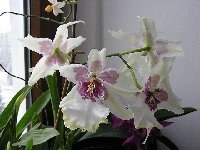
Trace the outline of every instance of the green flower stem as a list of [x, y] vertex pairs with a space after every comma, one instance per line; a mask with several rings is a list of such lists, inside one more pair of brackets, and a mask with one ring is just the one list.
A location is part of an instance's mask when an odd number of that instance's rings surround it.
[[[146, 50], [146, 52], [150, 50], [150, 47], [148, 46], [146, 47], [137, 49], [125, 51], [125, 52], [118, 53], [114, 53], [106, 56], [107, 57], [112, 57], [117, 56], [118, 57], [128, 54], [139, 52], [145, 52]], [[80, 63], [84, 65], [88, 63], [86, 62], [82, 62], [83, 63]]]
[[132, 75], [133, 81], [137, 88], [140, 90], [142, 89], [142, 86], [139, 84], [135, 74], [134, 70], [127, 62], [122, 56], [118, 56], [126, 65], [130, 71], [131, 75]]
[[3, 16], [5, 14], [11, 14], [23, 16], [27, 18], [29, 17], [33, 18], [31, 17], [35, 18], [39, 18], [39, 19], [51, 22], [56, 23], [61, 25], [65, 23], [71, 14], [72, 12], [72, 6], [70, 3], [70, 11], [66, 17], [65, 16], [63, 21], [58, 21], [50, 18], [34, 15], [29, 15], [13, 12], [4, 12], [0, 14], [0, 16]]
[[146, 47], [137, 49], [125, 51], [125, 52], [118, 53], [114, 53], [106, 56], [107, 57], [120, 56], [122, 56], [128, 54], [139, 52], [149, 51], [150, 49], [150, 47], [148, 46]]

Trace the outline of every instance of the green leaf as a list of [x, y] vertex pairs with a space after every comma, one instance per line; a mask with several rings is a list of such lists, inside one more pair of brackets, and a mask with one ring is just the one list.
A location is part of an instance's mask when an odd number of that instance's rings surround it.
[[29, 130], [37, 130], [41, 125], [41, 123], [37, 123], [34, 127]]
[[20, 104], [20, 102], [24, 99], [31, 89], [33, 87], [31, 87], [27, 85], [19, 91], [12, 99], [2, 113], [1, 112], [0, 119], [0, 132], [5, 125], [6, 125], [9, 120], [10, 116], [11, 116], [15, 105], [18, 100], [17, 109], [17, 111]]
[[[54, 125], [56, 124], [57, 114], [59, 107], [60, 102], [60, 98], [58, 90], [57, 81], [56, 73], [55, 72], [53, 76], [47, 76], [46, 79], [51, 95], [51, 101], [53, 113], [54, 119]], [[56, 137], [56, 140], [55, 138], [53, 149], [58, 149], [58, 147], [63, 146], [65, 142], [63, 139], [65, 131], [64, 133], [64, 125], [62, 117], [62, 114], [60, 114], [60, 117], [58, 121], [58, 125], [57, 130], [59, 131], [60, 135]]]
[[31, 125], [34, 126], [38, 123], [41, 123], [42, 121], [39, 115], [40, 114], [38, 114], [35, 112], [32, 117], [31, 121]]
[[43, 129], [31, 130], [29, 131], [21, 137], [19, 142], [13, 144], [12, 146], [26, 146], [31, 139], [33, 140], [33, 145], [37, 145], [45, 142], [51, 138], [55, 136], [58, 136], [59, 134], [59, 132], [53, 128], [47, 128]]
[[56, 74], [55, 72], [53, 76], [47, 76], [46, 79], [51, 95], [51, 102], [53, 111], [54, 119], [54, 123], [55, 125], [57, 113], [59, 108], [60, 100], [58, 89], [57, 82]]
[[154, 116], [156, 117], [158, 121], [163, 121], [171, 118], [178, 117], [188, 114], [192, 112], [197, 111], [195, 108], [189, 107], [185, 107], [184, 109], [183, 107], [184, 113], [180, 114], [176, 114], [170, 111], [163, 109], [161, 109], [155, 112]]
[[20, 136], [20, 134], [31, 121], [32, 119], [33, 114], [35, 113], [39, 114], [45, 106], [46, 106], [50, 99], [51, 98], [50, 93], [51, 92], [47, 91], [41, 95], [32, 105], [26, 112], [17, 125], [16, 132], [17, 137], [19, 134]]
[[157, 136], [156, 138], [161, 142], [167, 146], [170, 150], [180, 150], [178, 148], [171, 140], [164, 136]]
[[25, 150], [32, 150], [33, 142], [33, 141], [34, 140], [30, 139], [26, 146]]
[[1, 132], [0, 143], [0, 147], [3, 149], [5, 149], [8, 144], [8, 148], [10, 143], [10, 145], [16, 141], [16, 125], [17, 119], [15, 106], [14, 105], [14, 109], [11, 116], [10, 116], [9, 120], [4, 129], [2, 133]]

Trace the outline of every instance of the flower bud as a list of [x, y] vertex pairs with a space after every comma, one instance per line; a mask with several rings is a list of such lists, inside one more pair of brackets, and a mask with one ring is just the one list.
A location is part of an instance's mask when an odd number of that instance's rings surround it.
[[53, 6], [52, 5], [48, 5], [45, 9], [45, 11], [49, 13], [50, 12], [53, 10]]

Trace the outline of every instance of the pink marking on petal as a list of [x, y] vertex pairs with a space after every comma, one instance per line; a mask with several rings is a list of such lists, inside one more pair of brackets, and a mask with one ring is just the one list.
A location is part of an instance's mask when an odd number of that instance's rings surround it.
[[167, 54], [169, 50], [168, 49], [168, 41], [158, 40], [157, 40], [154, 46], [155, 50], [155, 54], [156, 52], [157, 56], [161, 56]]
[[93, 61], [90, 68], [90, 72], [98, 72], [99, 70], [99, 73], [102, 69], [102, 62], [98, 60], [94, 61]]
[[155, 75], [155, 74], [151, 76], [150, 76], [145, 84], [144, 92], [152, 91], [156, 90], [154, 89], [157, 88], [157, 85], [160, 80], [160, 76], [159, 75]]
[[52, 64], [57, 64], [61, 65], [65, 64], [65, 60], [63, 58], [56, 54], [53, 54], [49, 56], [46, 62], [46, 64], [49, 64], [47, 65]]
[[78, 67], [74, 67], [73, 70], [75, 74], [75, 77], [76, 81], [80, 81], [84, 82], [89, 80], [88, 73], [89, 75], [87, 67], [84, 67], [80, 66]]
[[150, 110], [154, 110], [158, 107], [156, 106], [163, 101], [167, 101], [168, 97], [168, 93], [162, 89], [158, 89], [158, 88], [153, 91], [154, 92], [148, 91], [144, 91], [146, 92], [142, 91], [146, 94], [146, 96], [145, 103], [149, 106]]
[[43, 41], [39, 42], [40, 48], [40, 52], [41, 52], [47, 55], [51, 53], [53, 47], [53, 43], [51, 41], [47, 40], [48, 41]]
[[64, 42], [61, 46], [60, 50], [65, 53], [66, 53], [68, 42], [66, 42], [68, 41]]
[[155, 91], [154, 93], [154, 97], [161, 102], [163, 101], [167, 101], [168, 97], [168, 95], [166, 91], [162, 90], [158, 91]]
[[116, 72], [118, 71], [112, 70], [107, 70], [109, 71], [105, 71], [100, 74], [99, 77], [103, 80], [111, 84], [113, 84], [117, 83], [117, 78], [118, 80], [119, 74]]

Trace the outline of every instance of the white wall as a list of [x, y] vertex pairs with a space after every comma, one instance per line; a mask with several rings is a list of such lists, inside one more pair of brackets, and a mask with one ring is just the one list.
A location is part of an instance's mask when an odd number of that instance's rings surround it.
[[[170, 80], [174, 93], [182, 99], [182, 107], [192, 106], [199, 110], [200, 106], [200, 87], [199, 89], [200, 81], [200, 8], [200, 0], [126, 0], [80, 0], [78, 7], [78, 18], [82, 20], [86, 21], [86, 27], [81, 28], [80, 33], [88, 39], [82, 47], [82, 50], [86, 50], [89, 51], [95, 47], [99, 49], [105, 47], [107, 48], [107, 53], [113, 53], [119, 51], [131, 49], [131, 46], [124, 42], [113, 39], [107, 32], [107, 30], [116, 30], [121, 29], [124, 31], [136, 33], [139, 32], [139, 24], [136, 16], [144, 16], [153, 18], [156, 23], [159, 38], [175, 41], [181, 41], [185, 52], [185, 56], [176, 59], [173, 69], [170, 74]], [[179, 118], [173, 119], [175, 123], [163, 130], [164, 134], [177, 144], [180, 150], [200, 150], [200, 144], [199, 138], [200, 132], [200, 111]], [[113, 60], [109, 60], [109, 66], [121, 65], [114, 60]], [[160, 150], [166, 150], [163, 146]]]

